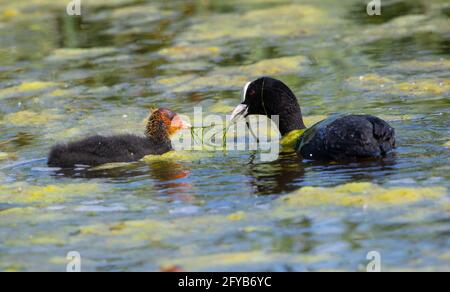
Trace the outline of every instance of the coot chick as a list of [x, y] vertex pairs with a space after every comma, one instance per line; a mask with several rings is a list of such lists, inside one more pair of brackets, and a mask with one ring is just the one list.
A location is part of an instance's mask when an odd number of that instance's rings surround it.
[[366, 115], [345, 115], [335, 116], [322, 121], [307, 129], [304, 124], [300, 107], [296, 97], [289, 87], [280, 81], [269, 77], [263, 77], [247, 84], [243, 91], [243, 102], [233, 111], [231, 119], [235, 121], [240, 117], [246, 117], [252, 115], [279, 116], [279, 129], [282, 137], [294, 131], [305, 129], [304, 133], [299, 137], [296, 150], [301, 157], [308, 160], [339, 161], [352, 160], [364, 158], [379, 158], [384, 156], [396, 147], [395, 131], [388, 123], [374, 116]]
[[138, 161], [147, 155], [160, 155], [172, 150], [172, 146], [170, 137], [180, 130], [191, 127], [181, 119], [179, 115], [168, 109], [161, 108], [152, 112], [148, 120], [144, 137], [127, 134], [123, 135], [104, 137], [106, 136], [94, 136], [83, 140], [68, 144], [60, 144], [53, 147], [49, 154], [48, 163], [49, 167], [72, 168], [77, 165], [96, 166], [107, 163]]

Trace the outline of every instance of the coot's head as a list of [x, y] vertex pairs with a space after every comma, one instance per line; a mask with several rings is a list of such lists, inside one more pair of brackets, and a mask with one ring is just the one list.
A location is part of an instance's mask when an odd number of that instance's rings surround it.
[[146, 131], [146, 135], [150, 137], [162, 137], [167, 136], [169, 137], [175, 134], [180, 130], [189, 129], [191, 125], [182, 120], [180, 116], [176, 113], [169, 109], [164, 108], [160, 108], [152, 111], [148, 120]]
[[242, 103], [236, 107], [232, 114], [231, 119], [233, 123], [240, 118], [252, 115], [263, 115], [268, 117], [277, 116], [279, 117], [279, 128], [282, 135], [284, 135], [294, 130], [302, 129], [306, 128], [303, 122], [300, 107], [296, 97], [289, 87], [279, 80], [268, 77], [263, 77], [248, 83], [244, 87], [242, 94]]

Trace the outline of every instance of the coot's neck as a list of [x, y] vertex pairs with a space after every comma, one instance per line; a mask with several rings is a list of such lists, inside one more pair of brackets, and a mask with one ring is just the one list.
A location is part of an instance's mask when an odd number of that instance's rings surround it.
[[290, 113], [283, 114], [279, 116], [279, 130], [282, 136], [284, 136], [288, 134], [293, 131], [297, 130], [306, 129], [306, 126], [305, 126], [302, 118], [301, 111], [300, 112]]
[[263, 110], [268, 116], [273, 115], [278, 115], [279, 119], [279, 129], [282, 136], [284, 136], [293, 131], [304, 129], [306, 128], [303, 121], [300, 105], [295, 95], [289, 87], [282, 82], [278, 80], [270, 78], [263, 78], [261, 97], [262, 97], [261, 105]]

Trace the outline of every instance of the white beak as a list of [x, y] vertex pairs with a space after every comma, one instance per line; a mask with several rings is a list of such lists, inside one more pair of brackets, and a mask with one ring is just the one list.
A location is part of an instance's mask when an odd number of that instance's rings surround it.
[[248, 106], [244, 104], [241, 104], [237, 106], [232, 113], [230, 118], [230, 122], [233, 124], [234, 123], [241, 118], [246, 116], [248, 112]]

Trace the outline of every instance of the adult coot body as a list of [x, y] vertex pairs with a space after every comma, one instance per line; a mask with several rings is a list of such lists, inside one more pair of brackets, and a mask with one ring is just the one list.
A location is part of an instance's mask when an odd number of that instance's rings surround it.
[[270, 118], [274, 116], [279, 116], [279, 129], [282, 136], [287, 135], [293, 131], [305, 129], [304, 133], [298, 137], [296, 150], [301, 157], [308, 160], [339, 161], [366, 158], [379, 158], [384, 156], [396, 147], [395, 130], [386, 122], [379, 118], [369, 115], [345, 115], [335, 116], [322, 121], [307, 129], [304, 124], [300, 106], [296, 97], [289, 87], [280, 81], [269, 77], [263, 77], [247, 84], [243, 91], [243, 102], [233, 111], [231, 119], [234, 121], [240, 117], [246, 117], [252, 115], [264, 115]]

